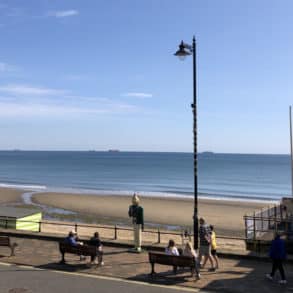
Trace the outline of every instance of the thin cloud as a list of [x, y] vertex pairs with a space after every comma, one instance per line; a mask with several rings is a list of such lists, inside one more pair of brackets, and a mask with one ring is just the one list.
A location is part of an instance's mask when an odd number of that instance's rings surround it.
[[130, 92], [122, 94], [122, 96], [127, 97], [143, 98], [149, 98], [153, 97], [153, 95], [149, 93], [135, 92]]
[[29, 85], [15, 84], [9, 84], [4, 86], [0, 86], [0, 92], [3, 92], [7, 94], [16, 95], [29, 95], [48, 96], [63, 95], [69, 92], [64, 90], [55, 89], [40, 87], [34, 87]]
[[[8, 64], [4, 62], [0, 62], [0, 73], [13, 72], [18, 71], [18, 68], [15, 66]], [[1, 27], [1, 23], [0, 25]]]
[[58, 18], [63, 18], [67, 17], [76, 16], [79, 14], [79, 11], [75, 10], [71, 9], [73, 10], [67, 10], [57, 11], [53, 11], [48, 13], [48, 16], [52, 16]]
[[126, 114], [138, 112], [138, 108], [134, 106], [125, 104], [110, 104], [88, 105], [62, 104], [54, 103], [50, 102], [46, 103], [33, 102], [33, 101], [21, 103], [14, 101], [9, 101], [0, 100], [0, 117], [23, 117], [27, 116], [32, 117], [34, 116], [39, 117], [46, 117], [58, 116], [63, 118], [72, 116], [77, 117], [81, 115], [91, 115], [102, 114], [106, 115], [121, 114]]
[[77, 74], [67, 74], [69, 75], [66, 75], [65, 74], [64, 79], [73, 81], [77, 81], [88, 80], [92, 79], [92, 77], [87, 75]]
[[[68, 95], [69, 94], [59, 95], [59, 93], [68, 93], [68, 91], [28, 86], [17, 86], [0, 86], [0, 117], [24, 117], [28, 116], [45, 117], [57, 116], [62, 117], [78, 117], [78, 115], [94, 115], [99, 114], [108, 115], [136, 113], [142, 110], [137, 106], [103, 97], [95, 97]], [[5, 93], [1, 96], [1, 92]]]

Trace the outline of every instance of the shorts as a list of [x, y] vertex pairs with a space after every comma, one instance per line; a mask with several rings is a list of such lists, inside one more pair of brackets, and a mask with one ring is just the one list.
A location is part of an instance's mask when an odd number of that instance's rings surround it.
[[216, 249], [211, 249], [211, 255], [216, 256], [217, 254]]
[[211, 254], [211, 250], [210, 246], [202, 245], [201, 247], [200, 245], [199, 252], [201, 255], [209, 255]]

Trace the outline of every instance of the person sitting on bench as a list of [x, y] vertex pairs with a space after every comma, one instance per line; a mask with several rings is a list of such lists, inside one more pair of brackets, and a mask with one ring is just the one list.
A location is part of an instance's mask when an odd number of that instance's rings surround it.
[[200, 279], [200, 275], [198, 265], [198, 256], [196, 252], [193, 248], [191, 242], [188, 241], [185, 246], [184, 250], [183, 251], [183, 256], [185, 256], [194, 257], [195, 261], [195, 267], [194, 267], [196, 274], [197, 279]]
[[165, 250], [166, 254], [171, 255], [179, 256], [179, 252], [176, 246], [175, 245], [175, 241], [172, 239], [170, 239], [168, 245]]
[[78, 241], [78, 237], [76, 232], [73, 230], [71, 230], [65, 240], [65, 242], [71, 245], [72, 246], [84, 245], [83, 244], [83, 242]]
[[[77, 235], [77, 232], [73, 230], [71, 230], [65, 240], [65, 242], [71, 245], [72, 246], [84, 245], [83, 244], [83, 242], [79, 241], [79, 239]], [[81, 261], [86, 259], [86, 257], [82, 255], [80, 255], [80, 259]]]
[[103, 247], [101, 241], [99, 237], [99, 233], [97, 232], [95, 232], [93, 237], [90, 240], [89, 244], [97, 247], [97, 253], [96, 257], [92, 256], [91, 257], [91, 263], [93, 264], [97, 264], [104, 265], [103, 258]]

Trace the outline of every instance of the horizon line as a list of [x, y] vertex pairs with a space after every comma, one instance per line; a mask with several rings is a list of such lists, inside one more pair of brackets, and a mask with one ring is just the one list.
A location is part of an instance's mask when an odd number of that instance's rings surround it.
[[[112, 152], [125, 153], [157, 153], [188, 153], [193, 154], [193, 152], [187, 151], [160, 151], [138, 150], [131, 150], [109, 149], [104, 150], [88, 149], [75, 149], [77, 150], [71, 149], [20, 149], [0, 149], [0, 152], [107, 152], [114, 153]], [[199, 154], [205, 154], [205, 153], [210, 155], [219, 154], [224, 154], [243, 155], [290, 155], [290, 153], [252, 153], [230, 152], [226, 152], [204, 151], [200, 151], [196, 153]]]

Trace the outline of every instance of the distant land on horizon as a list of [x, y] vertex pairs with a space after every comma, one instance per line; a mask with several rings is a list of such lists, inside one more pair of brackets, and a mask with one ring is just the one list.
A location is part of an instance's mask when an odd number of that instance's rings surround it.
[[[123, 153], [190, 153], [192, 154], [194, 152], [178, 151], [156, 151], [134, 150], [129, 150], [114, 149], [98, 150], [94, 149], [84, 150], [82, 149], [78, 150], [74, 150], [66, 149], [68, 150], [60, 149], [48, 149], [35, 149], [37, 150], [29, 149], [0, 149], [1, 152], [99, 152], [118, 153], [116, 152]], [[203, 155], [217, 155], [221, 154], [242, 155], [290, 155], [290, 153], [278, 153], [280, 154], [274, 153], [246, 153], [232, 152], [234, 153], [228, 152], [224, 152], [204, 151], [200, 151], [196, 154]]]

